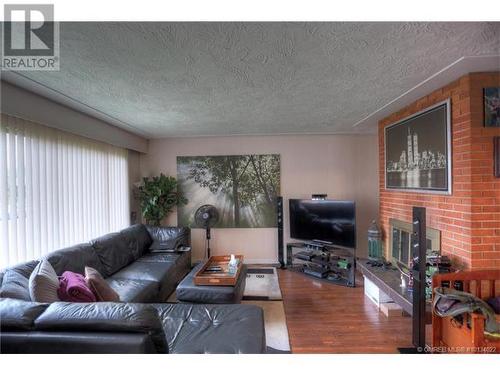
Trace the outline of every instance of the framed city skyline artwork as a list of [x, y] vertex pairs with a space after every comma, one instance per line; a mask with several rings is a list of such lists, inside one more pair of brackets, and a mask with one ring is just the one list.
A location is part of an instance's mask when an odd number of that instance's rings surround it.
[[406, 191], [414, 191], [439, 194], [451, 194], [451, 135], [450, 100], [441, 102], [385, 128], [385, 179], [386, 189]]

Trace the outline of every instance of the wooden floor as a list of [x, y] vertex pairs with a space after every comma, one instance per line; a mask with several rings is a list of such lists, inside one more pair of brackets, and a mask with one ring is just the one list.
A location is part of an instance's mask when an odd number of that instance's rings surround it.
[[278, 270], [279, 278], [283, 299], [292, 353], [397, 353], [397, 347], [409, 347], [411, 343], [411, 317], [386, 318], [370, 300], [364, 296], [362, 277], [357, 275], [357, 285], [354, 289], [316, 280], [308, 276], [287, 270]]

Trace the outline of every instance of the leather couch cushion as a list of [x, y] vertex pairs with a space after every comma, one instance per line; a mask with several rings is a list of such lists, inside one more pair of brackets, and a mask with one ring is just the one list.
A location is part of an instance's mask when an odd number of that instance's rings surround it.
[[120, 279], [147, 280], [155, 281], [161, 283], [168, 275], [170, 270], [175, 263], [169, 262], [162, 262], [158, 263], [150, 262], [142, 262], [138, 261], [129, 265], [122, 269], [117, 273], [113, 274], [113, 278]]
[[203, 263], [199, 263], [179, 284], [176, 290], [176, 296], [179, 301], [195, 303], [222, 304], [227, 304], [240, 303], [243, 296], [246, 283], [246, 265], [242, 265], [242, 269], [235, 286], [219, 286], [197, 285], [194, 284], [194, 277], [195, 275], [203, 265]]
[[165, 247], [165, 245], [169, 248], [174, 250], [182, 246], [186, 246], [186, 247], [190, 245], [190, 229], [185, 227], [166, 227], [146, 226], [148, 232], [153, 242], [150, 249], [154, 250], [155, 249], [160, 250]]
[[134, 259], [137, 259], [147, 252], [150, 246], [151, 246], [152, 240], [146, 228], [143, 224], [137, 224], [125, 229], [120, 232], [124, 237], [129, 250], [133, 255]]
[[4, 272], [0, 289], [0, 298], [14, 298], [26, 301], [30, 301], [31, 300], [29, 292], [29, 277], [39, 262], [37, 261], [32, 261], [23, 263], [4, 270]]
[[161, 280], [160, 287], [160, 291], [156, 302], [162, 302], [167, 300], [170, 295], [174, 292], [177, 285], [191, 269], [191, 251], [176, 253], [149, 253], [138, 259], [135, 263], [144, 263], [148, 264], [155, 263], [160, 272], [161, 270], [158, 265], [161, 265], [168, 270], [166, 275]]
[[15, 271], [10, 269], [5, 272], [3, 279], [2, 285], [0, 291], [0, 298], [13, 298], [26, 301], [30, 301], [31, 300], [29, 292], [29, 279], [21, 275]]
[[177, 262], [180, 257], [181, 257], [183, 253], [163, 252], [151, 252], [153, 253], [148, 253], [137, 259], [137, 262], [146, 262], [159, 263], [163, 262], [164, 263], [168, 263]]
[[[177, 254], [146, 254], [133, 263], [114, 274], [110, 278], [106, 279], [110, 285], [120, 296], [120, 301], [147, 302], [159, 302], [166, 301], [169, 295], [174, 291], [176, 286], [189, 271], [191, 262], [190, 255], [190, 251]], [[138, 289], [136, 283], [127, 286], [125, 280], [146, 282], [151, 281], [155, 283], [156, 289], [152, 290], [150, 285], [146, 285], [148, 289], [142, 292]], [[111, 280], [116, 280], [120, 283], [112, 283]]]
[[0, 331], [5, 330], [17, 331], [20, 330], [29, 330], [33, 329], [34, 321], [48, 306], [48, 304], [39, 303], [28, 301], [23, 301], [16, 299], [5, 298], [0, 300]]
[[111, 233], [93, 240], [92, 239], [91, 243], [97, 254], [103, 266], [103, 270], [97, 270], [105, 277], [110, 276], [133, 261], [135, 260], [132, 251], [128, 246], [125, 236], [119, 233]]
[[129, 303], [127, 304], [110, 302], [94, 303], [79, 303], [57, 302], [52, 304], [34, 321], [34, 329], [44, 331], [81, 331], [104, 332], [126, 332], [131, 333], [136, 332], [147, 333], [151, 336], [153, 341], [159, 352], [168, 353], [168, 348], [162, 326], [155, 308], [150, 305]]
[[85, 267], [88, 266], [93, 268], [101, 272], [103, 271], [103, 265], [93, 247], [87, 243], [82, 243], [66, 248], [58, 250], [48, 254], [45, 258], [51, 263], [57, 275], [62, 275], [66, 270], [80, 274], [84, 274]]
[[30, 276], [34, 269], [38, 264], [40, 260], [34, 260], [22, 263], [21, 263], [8, 268], [4, 270], [4, 272], [8, 270], [13, 270], [20, 274], [21, 275], [29, 279]]
[[207, 353], [245, 353], [250, 354], [265, 353], [266, 349], [263, 312], [260, 307], [251, 305], [201, 305], [179, 304], [154, 304], [159, 314], [166, 335], [170, 353], [198, 354]]
[[157, 240], [153, 241], [149, 249], [151, 251], [158, 251], [175, 252], [177, 249], [178, 244], [176, 240], [177, 239], [170, 239], [165, 242], [161, 242]]
[[144, 303], [156, 301], [159, 290], [159, 283], [151, 280], [140, 280], [120, 279], [112, 277], [106, 280], [112, 289], [118, 293], [121, 302], [139, 302]]

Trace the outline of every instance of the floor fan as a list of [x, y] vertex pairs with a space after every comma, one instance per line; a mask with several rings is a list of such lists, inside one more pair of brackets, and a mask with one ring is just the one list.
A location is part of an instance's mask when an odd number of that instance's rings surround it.
[[207, 248], [207, 259], [210, 258], [210, 242], [211, 236], [210, 229], [218, 222], [219, 218], [219, 214], [216, 208], [212, 205], [203, 205], [196, 210], [195, 215], [195, 223], [199, 226], [205, 228], [206, 232]]

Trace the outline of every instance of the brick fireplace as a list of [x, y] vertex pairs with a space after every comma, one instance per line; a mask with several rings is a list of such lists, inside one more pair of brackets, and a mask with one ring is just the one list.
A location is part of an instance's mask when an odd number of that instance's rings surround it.
[[[500, 86], [500, 72], [494, 73], [471, 73], [431, 93], [379, 122], [379, 149], [380, 219], [384, 237], [386, 255], [389, 256], [388, 241], [390, 219], [411, 221], [412, 206], [422, 206], [427, 208], [427, 225], [441, 231], [441, 250], [443, 254], [449, 255], [457, 267], [468, 269], [500, 269], [500, 178], [495, 178], [493, 172], [493, 138], [500, 135], [500, 128], [484, 128], [483, 123], [483, 87]], [[452, 195], [438, 195], [385, 190], [384, 127], [449, 98], [451, 102], [452, 160]]]

